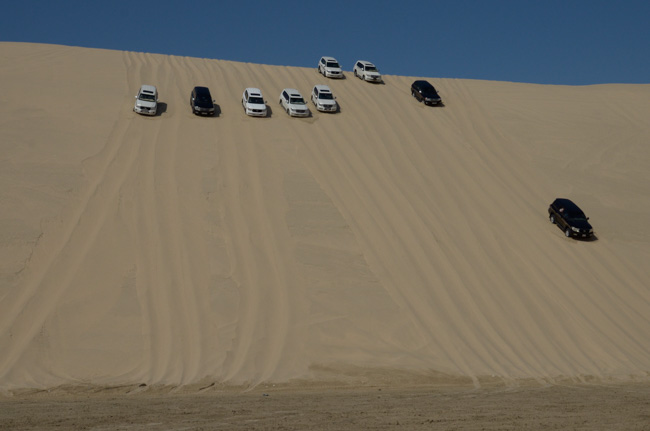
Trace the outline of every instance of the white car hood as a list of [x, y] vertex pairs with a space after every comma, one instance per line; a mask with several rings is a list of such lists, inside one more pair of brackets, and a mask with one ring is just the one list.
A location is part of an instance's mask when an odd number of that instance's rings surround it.
[[136, 102], [136, 106], [141, 107], [149, 108], [153, 108], [156, 107], [156, 102], [142, 100], [138, 99]]
[[318, 104], [322, 106], [332, 106], [336, 104], [335, 100], [325, 99], [316, 99], [317, 104]]
[[265, 104], [261, 104], [246, 102], [246, 105], [247, 109], [262, 110], [266, 109], [266, 105]]

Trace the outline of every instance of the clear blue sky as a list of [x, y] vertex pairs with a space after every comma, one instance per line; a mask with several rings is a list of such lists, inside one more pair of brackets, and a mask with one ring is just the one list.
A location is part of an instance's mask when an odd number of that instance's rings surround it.
[[296, 1], [284, 0], [123, 1], [74, 0], [70, 1], [10, 0], [0, 6], [0, 40], [45, 43], [187, 56], [279, 65], [314, 67], [322, 54], [337, 57], [345, 70], [351, 70], [356, 59], [372, 60], [385, 74], [429, 77], [464, 78], [551, 84], [579, 85], [605, 83], [650, 83], [650, 0], [420, 0], [362, 0]]

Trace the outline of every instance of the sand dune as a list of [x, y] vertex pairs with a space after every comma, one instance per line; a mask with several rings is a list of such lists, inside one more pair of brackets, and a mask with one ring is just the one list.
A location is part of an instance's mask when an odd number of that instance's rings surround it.
[[[255, 383], [339, 378], [372, 369], [475, 379], [492, 376], [504, 379], [645, 379], [650, 371], [650, 85], [608, 85], [572, 87], [429, 78], [440, 89], [445, 106], [432, 108], [416, 103], [408, 91], [414, 77], [385, 76], [385, 85], [370, 85], [352, 77], [339, 81], [327, 80], [311, 69], [35, 44], [1, 43], [0, 144], [0, 388], [46, 387], [64, 384], [189, 384], [198, 382]], [[330, 85], [342, 109], [336, 115], [317, 113], [306, 119], [289, 118], [276, 103], [283, 87], [295, 87], [306, 95], [317, 82]], [[574, 198], [592, 219], [597, 241], [568, 240], [547, 219], [546, 207], [556, 197]], [[131, 109], [137, 88], [144, 83], [158, 86], [163, 112], [152, 118], [137, 116]], [[193, 85], [208, 85], [220, 108], [218, 118], [193, 117], [187, 101]], [[272, 113], [269, 118], [248, 118], [241, 109], [241, 92], [248, 86], [261, 87]]]

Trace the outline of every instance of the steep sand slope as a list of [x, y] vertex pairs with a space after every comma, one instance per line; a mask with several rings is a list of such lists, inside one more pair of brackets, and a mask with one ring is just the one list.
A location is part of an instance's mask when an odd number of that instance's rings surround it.
[[[553, 379], [560, 377], [640, 378], [650, 371], [650, 103], [650, 85], [567, 87], [433, 78], [446, 106], [429, 108], [415, 102], [408, 93], [412, 77], [385, 76], [386, 85], [372, 85], [355, 79], [327, 80], [310, 69], [32, 44], [1, 43], [0, 132], [0, 388], [91, 382], [110, 385], [139, 382], [177, 385], [203, 381], [242, 383], [330, 378], [374, 368], [456, 376]], [[309, 119], [290, 119], [276, 103], [283, 87], [295, 87], [307, 95], [315, 83], [329, 83], [342, 110], [334, 116], [315, 112]], [[569, 240], [547, 220], [546, 207], [556, 197], [574, 198], [590, 216], [598, 239], [590, 242]], [[193, 85], [209, 85], [221, 111], [217, 118], [194, 118], [187, 102]], [[151, 119], [131, 112], [134, 94], [142, 83], [159, 86], [162, 114]], [[246, 86], [261, 87], [273, 114], [268, 118], [247, 118], [241, 107], [241, 93]]]

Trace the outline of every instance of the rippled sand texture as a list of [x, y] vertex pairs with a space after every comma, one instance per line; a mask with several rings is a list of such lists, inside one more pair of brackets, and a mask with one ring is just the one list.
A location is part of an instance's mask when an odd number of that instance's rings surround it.
[[[467, 80], [428, 78], [440, 91], [445, 106], [427, 108], [410, 97], [409, 85], [416, 77], [385, 76], [385, 85], [366, 84], [346, 72], [347, 80], [327, 80], [313, 69], [36, 44], [0, 43], [0, 318], [0, 389], [79, 384], [185, 385], [199, 382], [256, 385], [267, 382], [336, 380], [367, 369], [467, 379], [479, 387], [482, 378], [529, 379], [551, 382], [561, 379], [637, 380], [648, 378], [650, 354], [650, 85], [551, 86]], [[331, 86], [342, 110], [336, 114], [313, 113], [308, 119], [289, 118], [277, 103], [282, 88], [295, 87], [307, 97], [318, 82]], [[572, 241], [547, 220], [547, 206], [556, 196], [574, 199], [591, 218], [597, 241]], [[216, 118], [197, 118], [189, 111], [189, 94], [194, 85], [209, 86], [220, 110]], [[140, 84], [156, 84], [162, 101], [158, 117], [142, 117], [131, 111]], [[240, 96], [248, 86], [261, 88], [272, 112], [269, 118], [245, 117]]]

